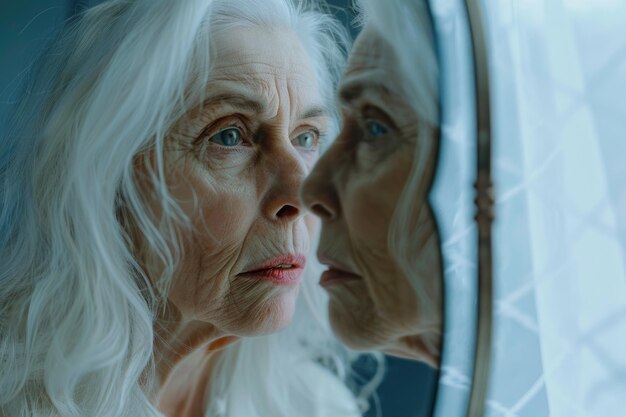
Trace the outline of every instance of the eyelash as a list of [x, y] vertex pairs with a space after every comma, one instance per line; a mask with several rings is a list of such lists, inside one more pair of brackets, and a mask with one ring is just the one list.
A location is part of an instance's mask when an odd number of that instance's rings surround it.
[[304, 148], [305, 151], [311, 151], [311, 152], [319, 150], [319, 148], [325, 144], [326, 140], [326, 134], [322, 132], [318, 129], [314, 127], [310, 126], [305, 126], [297, 129], [298, 133], [294, 135], [292, 141], [297, 139], [301, 135], [308, 132], [312, 132], [315, 136], [315, 143], [310, 149]]
[[[252, 146], [252, 142], [250, 139], [249, 129], [246, 123], [239, 117], [230, 116], [225, 118], [219, 119], [204, 128], [195, 141], [199, 146], [199, 154], [203, 159], [206, 155], [207, 149], [212, 143], [209, 139], [223, 131], [229, 129], [234, 128], [239, 131], [241, 138], [241, 143], [245, 146]], [[312, 126], [304, 125], [295, 130], [300, 132], [293, 136], [292, 141], [295, 141], [298, 136], [310, 131], [315, 135], [316, 140], [313, 146], [309, 149], [300, 146], [305, 152], [317, 152], [326, 142], [326, 133]], [[231, 152], [241, 150], [240, 146], [227, 147], [217, 144], [212, 145], [217, 146], [221, 150]]]
[[[381, 137], [385, 137], [390, 133], [391, 129], [388, 124], [376, 118], [369, 117], [362, 120], [362, 131], [364, 132], [365, 142], [370, 144], [374, 144], [380, 141]], [[370, 131], [371, 126], [369, 125], [372, 123], [376, 123], [382, 127], [384, 131], [377, 136], [374, 136]]]
[[[234, 128], [238, 130], [241, 136], [241, 142], [245, 144], [250, 144], [248, 137], [248, 130], [246, 124], [238, 117], [231, 116], [219, 119], [205, 127], [195, 140], [198, 158], [201, 160], [206, 160], [209, 153], [214, 154], [216, 150], [218, 154], [226, 155], [222, 152], [227, 152], [240, 151], [242, 146], [237, 146], [232, 149], [228, 149], [224, 146], [218, 144], [212, 143], [209, 139], [220, 132], [230, 128]], [[209, 147], [213, 147], [211, 151], [207, 151]]]
[[[351, 119], [355, 121], [354, 127], [358, 128], [360, 133], [358, 137], [362, 138], [358, 141], [372, 148], [379, 148], [389, 143], [389, 141], [380, 139], [390, 134], [397, 130], [397, 128], [390, 117], [382, 110], [377, 107], [370, 104], [364, 104], [359, 107], [357, 111], [353, 111], [347, 110], [347, 113]], [[372, 138], [369, 129], [369, 124], [373, 122], [378, 123], [386, 130], [378, 136]]]
[[326, 146], [328, 142], [328, 133], [323, 131], [319, 131], [317, 132], [318, 136], [318, 148], [322, 148]]
[[248, 131], [246, 124], [242, 122], [240, 118], [235, 118], [229, 117], [229, 118], [217, 120], [217, 121], [204, 128], [200, 134], [197, 139], [198, 142], [204, 142], [220, 132], [232, 128], [236, 128], [240, 133], [242, 137], [243, 142], [250, 142], [246, 140]]

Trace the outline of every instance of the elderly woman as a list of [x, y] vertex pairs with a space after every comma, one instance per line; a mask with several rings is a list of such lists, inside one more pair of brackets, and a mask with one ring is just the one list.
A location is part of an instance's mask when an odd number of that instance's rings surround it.
[[377, 349], [389, 354], [418, 360], [437, 367], [441, 342], [442, 304], [442, 283], [438, 236], [433, 214], [427, 200], [427, 194], [433, 178], [438, 143], [438, 76], [432, 30], [424, 1], [396, 0], [392, 1], [368, 0], [363, 3], [364, 27], [356, 42], [340, 85], [338, 95], [343, 117], [343, 127], [337, 139], [320, 159], [304, 185], [302, 195], [307, 207], [322, 220], [322, 231], [318, 254], [320, 261], [329, 267], [319, 280], [330, 296], [329, 312], [332, 326], [337, 335], [350, 347], [363, 350]]
[[[157, 406], [170, 415], [296, 415], [297, 401], [276, 405], [275, 397], [289, 391], [309, 399], [315, 386], [338, 389], [353, 415], [354, 399], [331, 373], [314, 367], [322, 358], [343, 362], [328, 342], [323, 324], [314, 322], [320, 300], [303, 282], [314, 224], [299, 203], [298, 188], [318, 156], [320, 144], [336, 127], [332, 107], [333, 87], [341, 65], [343, 32], [330, 17], [284, 0], [112, 1], [96, 6], [69, 24], [45, 58], [1, 148], [0, 169], [0, 414], [14, 416], [160, 416]], [[211, 354], [241, 337], [267, 334], [283, 328], [291, 321], [301, 285], [307, 298], [296, 329], [280, 339], [257, 339], [226, 351], [218, 362]], [[308, 369], [305, 377], [294, 375], [298, 363]], [[182, 365], [195, 372], [179, 373]], [[264, 364], [276, 366], [263, 374]], [[313, 409], [326, 406], [312, 402]]]

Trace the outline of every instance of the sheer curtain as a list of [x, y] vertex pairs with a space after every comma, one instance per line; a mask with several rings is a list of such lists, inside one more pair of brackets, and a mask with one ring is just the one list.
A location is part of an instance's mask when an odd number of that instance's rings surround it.
[[494, 351], [488, 410], [489, 416], [614, 417], [626, 415], [626, 1], [618, 0], [505, 0], [483, 2], [487, 18], [493, 105], [494, 163], [497, 199], [494, 248], [496, 286]]

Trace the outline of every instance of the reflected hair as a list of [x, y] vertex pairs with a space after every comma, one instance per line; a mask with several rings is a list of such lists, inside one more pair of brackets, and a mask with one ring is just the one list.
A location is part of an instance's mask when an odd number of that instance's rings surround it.
[[[403, 93], [407, 102], [418, 118], [417, 137], [412, 167], [404, 189], [395, 209], [388, 237], [389, 246], [398, 264], [416, 290], [421, 316], [431, 318], [425, 320], [422, 327], [423, 339], [432, 353], [439, 353], [441, 333], [441, 302], [432, 299], [432, 294], [441, 294], [443, 277], [440, 258], [440, 245], [433, 213], [427, 201], [438, 158], [439, 124], [439, 71], [434, 30], [427, 0], [362, 0], [356, 4], [360, 12], [358, 20], [363, 25], [371, 25], [379, 36], [391, 47], [398, 64], [398, 69], [403, 81]], [[427, 289], [426, 285], [434, 286]]]
[[[168, 191], [164, 179], [164, 153], [169, 129], [188, 111], [202, 103], [211, 67], [211, 35], [219, 30], [245, 25], [283, 25], [295, 31], [312, 57], [322, 94], [332, 108], [334, 91], [349, 43], [345, 30], [313, 3], [284, 0], [139, 0], [135, 1], [109, 0], [73, 18], [42, 57], [0, 143], [0, 366], [0, 416], [161, 416], [153, 404], [155, 384], [153, 356], [153, 324], [157, 308], [166, 295], [181, 255], [179, 232], [190, 223]], [[315, 315], [324, 309], [323, 300], [310, 292], [319, 290], [305, 286], [299, 319], [317, 329], [317, 338], [308, 337], [309, 343], [276, 344], [274, 337], [298, 337], [292, 333], [242, 340], [227, 358], [250, 364], [255, 344], [274, 344], [278, 349], [263, 351], [269, 362], [278, 364], [289, 384], [298, 377], [279, 356], [300, 356], [312, 364], [321, 357], [334, 357], [334, 373], [320, 374], [326, 378], [347, 377], [346, 356], [331, 340], [324, 316], [316, 320]], [[138, 263], [127, 224], [131, 223], [143, 237], [151, 253], [165, 266], [154, 286]], [[154, 159], [146, 176], [160, 202], [160, 216], [156, 219], [145, 201], [136, 169], [137, 161], [150, 152]], [[268, 405], [257, 409], [256, 415], [302, 415], [302, 410], [290, 409], [275, 413], [271, 406], [282, 392], [265, 389], [264, 376], [257, 372], [255, 387], [268, 395]], [[242, 398], [236, 375], [227, 369], [216, 375], [216, 384], [229, 377], [233, 382], [227, 396]]]

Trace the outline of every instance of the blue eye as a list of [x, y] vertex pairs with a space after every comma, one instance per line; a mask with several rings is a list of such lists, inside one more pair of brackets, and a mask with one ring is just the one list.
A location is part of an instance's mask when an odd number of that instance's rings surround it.
[[366, 122], [366, 126], [367, 132], [370, 137], [374, 138], [385, 135], [388, 131], [385, 125], [375, 120], [370, 120]]
[[241, 134], [237, 128], [229, 128], [221, 131], [209, 138], [208, 140], [223, 146], [232, 147], [238, 145], [241, 140]]
[[295, 140], [296, 142], [296, 146], [302, 147], [306, 149], [312, 149], [315, 147], [316, 143], [316, 134], [312, 131], [307, 131], [297, 136]]

